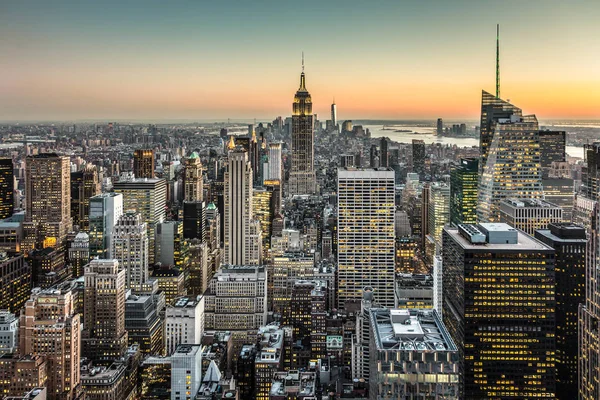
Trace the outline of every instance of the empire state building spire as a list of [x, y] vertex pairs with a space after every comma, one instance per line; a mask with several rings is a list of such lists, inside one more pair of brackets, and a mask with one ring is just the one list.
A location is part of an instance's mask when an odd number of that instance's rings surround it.
[[302, 71], [300, 79], [300, 84], [299, 91], [306, 91], [305, 81], [304, 64], [304, 54], [302, 51]]

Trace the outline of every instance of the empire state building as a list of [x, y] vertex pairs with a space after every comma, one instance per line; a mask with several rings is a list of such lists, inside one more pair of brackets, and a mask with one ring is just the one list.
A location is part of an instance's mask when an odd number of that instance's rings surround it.
[[314, 124], [312, 110], [312, 102], [311, 97], [305, 86], [304, 64], [303, 66], [300, 81], [300, 86], [294, 97], [292, 121], [292, 167], [289, 180], [288, 194], [292, 195], [301, 194], [311, 194], [316, 192], [316, 181], [314, 167]]

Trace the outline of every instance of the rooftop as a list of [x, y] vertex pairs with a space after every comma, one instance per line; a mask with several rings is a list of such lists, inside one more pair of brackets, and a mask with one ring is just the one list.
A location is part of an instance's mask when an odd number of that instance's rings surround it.
[[503, 203], [515, 208], [559, 208], [559, 206], [555, 204], [539, 199], [524, 199], [510, 198], [503, 201]]
[[450, 227], [445, 227], [444, 231], [454, 239], [462, 248], [470, 250], [480, 250], [484, 251], [495, 250], [526, 251], [554, 251], [549, 247], [531, 236], [504, 223], [483, 223], [478, 225], [470, 224], [460, 224], [458, 228]]
[[288, 398], [288, 395], [294, 395], [294, 398], [299, 398], [311, 396], [314, 396], [315, 392], [316, 372], [301, 372], [297, 370], [289, 370], [291, 371], [277, 372], [274, 374], [270, 393], [270, 396], [280, 396], [284, 398]]
[[259, 328], [258, 335], [260, 339], [259, 343], [260, 349], [256, 357], [256, 362], [265, 363], [279, 363], [281, 355], [284, 337], [284, 331], [276, 324], [264, 326]]

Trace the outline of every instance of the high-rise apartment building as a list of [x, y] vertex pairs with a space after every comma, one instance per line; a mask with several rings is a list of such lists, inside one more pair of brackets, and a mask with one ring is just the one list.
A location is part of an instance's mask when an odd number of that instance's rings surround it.
[[420, 178], [423, 178], [425, 174], [425, 158], [426, 160], [425, 141], [418, 139], [412, 139], [412, 171], [418, 174]]
[[26, 303], [19, 320], [19, 355], [43, 356], [47, 364], [47, 387], [49, 400], [69, 400], [79, 398], [80, 390], [80, 371], [79, 366], [81, 350], [80, 345], [80, 315], [75, 313], [74, 294], [70, 281], [53, 288], [41, 290], [35, 289]]
[[478, 182], [478, 159], [474, 158], [461, 159], [460, 164], [451, 170], [450, 197], [450, 222], [456, 225], [461, 224], [471, 224], [476, 223], [477, 219], [476, 211], [478, 194], [477, 190]]
[[23, 254], [8, 254], [5, 252], [0, 252], [0, 309], [8, 310], [13, 313], [18, 314], [29, 297], [32, 286], [32, 275], [31, 266], [25, 262]]
[[352, 299], [361, 300], [363, 287], [373, 287], [380, 305], [394, 307], [394, 291], [393, 287], [394, 273], [395, 238], [394, 231], [395, 196], [394, 185], [394, 171], [390, 169], [364, 169], [346, 168], [338, 170], [338, 294], [338, 307], [343, 308], [345, 302]]
[[46, 153], [26, 158], [26, 213], [23, 225], [25, 236], [23, 245], [26, 253], [36, 248], [55, 247], [64, 248], [67, 235], [72, 228], [70, 188], [70, 162], [68, 156], [60, 156], [54, 153]]
[[82, 354], [96, 364], [108, 366], [115, 360], [124, 356], [128, 346], [128, 338], [125, 326], [126, 271], [117, 260], [107, 260], [93, 259], [84, 269], [84, 322], [82, 334]]
[[204, 329], [204, 298], [200, 297], [196, 299], [185, 297], [177, 298], [173, 304], [167, 304], [165, 311], [165, 345], [166, 355], [172, 355], [180, 344], [201, 344], [201, 341]]
[[501, 201], [500, 205], [500, 221], [506, 223], [515, 228], [522, 230], [530, 235], [534, 235], [536, 230], [543, 229], [548, 229], [549, 223], [559, 223], [563, 221], [562, 209], [557, 205], [538, 199], [521, 199], [512, 198]]
[[535, 237], [549, 246], [555, 249], [556, 307], [556, 396], [560, 399], [571, 398], [578, 389], [578, 311], [580, 304], [585, 304], [586, 270], [586, 253], [587, 241], [585, 229], [579, 226], [565, 223], [566, 224], [549, 224], [548, 229], [535, 231]]
[[107, 259], [113, 257], [111, 252], [113, 236], [113, 230], [119, 219], [123, 213], [123, 196], [119, 193], [103, 193], [90, 198], [89, 233], [89, 242], [90, 258], [94, 258]]
[[251, 230], [253, 193], [252, 186], [252, 170], [245, 151], [239, 149], [230, 152], [228, 166], [225, 177], [224, 203], [225, 201], [224, 220], [225, 237], [224, 242], [224, 260], [225, 264], [240, 265], [248, 264], [250, 261], [250, 248], [252, 244], [250, 241]]
[[300, 86], [294, 98], [292, 117], [292, 165], [288, 185], [288, 194], [310, 194], [316, 192], [316, 179], [314, 167], [314, 123], [312, 109], [312, 102], [311, 97], [305, 86], [305, 82], [304, 65], [300, 80]]
[[14, 204], [14, 167], [12, 158], [0, 158], [0, 220], [8, 218], [13, 214]]
[[86, 164], [83, 170], [77, 172], [71, 173], [71, 214], [73, 221], [73, 225], [78, 225], [80, 230], [89, 231], [90, 198], [97, 195], [101, 192], [101, 184], [99, 180], [98, 173], [96, 166], [92, 164]]
[[153, 265], [156, 261], [155, 254], [155, 234], [157, 224], [163, 222], [166, 216], [165, 206], [166, 202], [167, 185], [164, 179], [149, 179], [142, 178], [138, 179], [128, 176], [123, 180], [114, 183], [114, 192], [123, 194], [123, 203], [125, 206], [125, 211], [134, 210], [140, 214], [147, 227], [149, 244], [149, 263]]
[[442, 230], [444, 226], [450, 222], [450, 186], [444, 183], [435, 182], [430, 185], [430, 193], [428, 217], [428, 232], [438, 244], [441, 243]]
[[155, 178], [154, 169], [154, 149], [139, 149], [134, 151], [134, 176], [137, 178], [147, 178], [151, 179]]
[[500, 99], [489, 93], [483, 91], [480, 133], [480, 154], [478, 200], [477, 214], [480, 221], [487, 222], [498, 222], [500, 201], [509, 198], [525, 198], [542, 199], [543, 195], [538, 123], [535, 115], [523, 116], [521, 110], [513, 105]]
[[460, 225], [456, 228], [445, 227], [443, 233], [443, 317], [444, 323], [459, 351], [460, 398], [470, 399], [483, 398], [553, 398], [555, 394], [555, 289], [554, 250], [536, 239], [503, 223], [482, 223], [478, 225]]
[[137, 289], [148, 280], [149, 272], [149, 256], [147, 231], [145, 222], [143, 222], [140, 214], [131, 212], [127, 212], [119, 218], [113, 230], [112, 239], [112, 247], [111, 254], [119, 263], [126, 272], [126, 287], [129, 289]]

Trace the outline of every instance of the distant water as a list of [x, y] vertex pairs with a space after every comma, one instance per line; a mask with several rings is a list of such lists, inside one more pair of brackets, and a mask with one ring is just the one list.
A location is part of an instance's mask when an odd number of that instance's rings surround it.
[[[369, 129], [373, 138], [383, 137], [387, 137], [396, 142], [403, 143], [411, 143], [413, 139], [418, 139], [423, 140], [426, 144], [437, 143], [448, 145], [456, 145], [460, 147], [468, 147], [479, 146], [479, 138], [462, 138], [433, 135], [435, 128], [427, 126], [396, 125], [387, 127], [387, 129], [383, 129], [383, 125], [363, 125], [364, 129]], [[569, 156], [574, 157], [583, 158], [583, 147], [573, 146], [566, 146], [566, 151]], [[409, 130], [412, 132], [395, 132], [395, 130]]]

